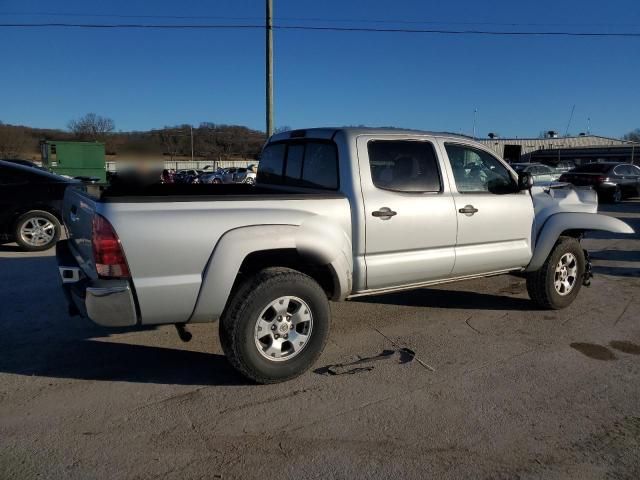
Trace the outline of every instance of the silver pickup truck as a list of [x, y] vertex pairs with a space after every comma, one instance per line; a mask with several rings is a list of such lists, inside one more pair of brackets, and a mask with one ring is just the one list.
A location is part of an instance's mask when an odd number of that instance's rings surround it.
[[386, 129], [322, 128], [279, 133], [270, 138], [262, 151], [256, 185], [156, 185], [134, 188], [108, 188], [93, 195], [81, 188], [66, 190], [64, 216], [69, 240], [58, 242], [57, 255], [61, 278], [73, 313], [81, 313], [104, 327], [175, 324], [184, 339], [186, 324], [218, 321], [222, 347], [234, 367], [247, 377], [259, 383], [281, 382], [303, 373], [317, 360], [327, 340], [330, 323], [329, 302], [505, 273], [525, 275], [529, 294], [537, 306], [555, 309], [567, 307], [590, 277], [590, 264], [579, 240], [588, 229], [632, 234], [634, 230], [618, 219], [597, 214], [597, 195], [589, 189], [532, 187], [530, 175], [518, 175], [492, 152], [468, 138], [447, 134]]

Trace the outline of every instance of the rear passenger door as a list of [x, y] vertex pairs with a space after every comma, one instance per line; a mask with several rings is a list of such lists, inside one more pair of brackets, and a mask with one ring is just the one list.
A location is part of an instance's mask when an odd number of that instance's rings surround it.
[[365, 259], [367, 275], [367, 289], [380, 289], [420, 283], [449, 277], [454, 264], [457, 222], [454, 202], [434, 143], [423, 138], [400, 139], [396, 136], [360, 136], [357, 140], [357, 148], [365, 215]]
[[461, 276], [495, 272], [523, 267], [529, 263], [532, 254], [531, 235], [534, 218], [534, 211], [530, 191], [517, 191], [517, 181], [505, 164], [486, 151], [471, 145], [459, 143], [440, 141], [441, 149], [447, 155], [457, 218], [458, 226], [455, 253], [456, 257], [453, 276]]

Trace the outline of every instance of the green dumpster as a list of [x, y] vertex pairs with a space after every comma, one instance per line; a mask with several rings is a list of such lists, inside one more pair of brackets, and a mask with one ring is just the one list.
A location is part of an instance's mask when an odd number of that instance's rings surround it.
[[97, 178], [99, 182], [106, 182], [105, 151], [105, 143], [93, 142], [65, 141], [43, 141], [41, 145], [42, 165], [46, 168], [55, 173], [72, 177], [81, 177], [89, 179]]

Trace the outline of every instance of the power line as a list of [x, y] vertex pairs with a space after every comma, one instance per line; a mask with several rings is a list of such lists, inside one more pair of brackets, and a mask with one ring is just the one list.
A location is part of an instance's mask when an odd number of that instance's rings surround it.
[[[584, 27], [588, 26], [610, 27], [617, 26], [633, 27], [638, 25], [633, 23], [557, 23], [487, 22], [475, 21], [471, 22], [442, 20], [371, 19], [351, 18], [301, 17], [278, 17], [282, 21], [316, 22], [372, 24], [397, 24], [420, 25], [472, 25], [505, 26], [515, 27], [520, 26], [541, 26]], [[195, 15], [157, 15], [144, 14], [140, 15], [128, 14], [73, 13], [53, 12], [0, 12], [0, 16], [44, 16], [98, 18], [120, 18], [177, 19], [201, 20], [206, 19], [229, 20], [262, 20], [262, 17], [248, 16], [233, 17], [227, 16]]]
[[[640, 32], [598, 32], [540, 31], [503, 31], [481, 30], [445, 29], [425, 29], [391, 28], [321, 26], [295, 25], [274, 25], [272, 29], [285, 30], [326, 31], [343, 32], [399, 33], [414, 34], [470, 35], [501, 36], [554, 36], [577, 37], [620, 37], [635, 38], [640, 37]], [[172, 29], [176, 30], [187, 29], [264, 29], [264, 25], [250, 24], [156, 24], [76, 23], [0, 23], [0, 28], [73, 28], [96, 29]]]

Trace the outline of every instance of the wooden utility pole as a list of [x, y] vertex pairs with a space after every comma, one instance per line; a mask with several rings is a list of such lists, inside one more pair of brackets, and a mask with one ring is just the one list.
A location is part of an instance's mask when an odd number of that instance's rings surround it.
[[272, 26], [272, 10], [273, 12], [272, 0], [266, 0], [266, 126], [267, 136], [270, 137], [273, 133], [274, 125], [273, 102], [273, 49]]

